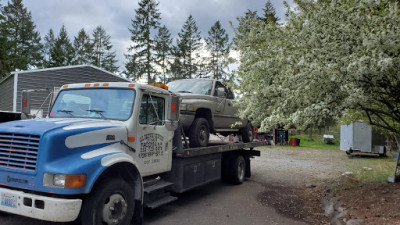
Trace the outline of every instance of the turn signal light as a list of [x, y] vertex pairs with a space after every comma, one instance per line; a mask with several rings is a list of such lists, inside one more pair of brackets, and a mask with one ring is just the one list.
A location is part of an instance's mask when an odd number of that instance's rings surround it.
[[86, 175], [82, 174], [78, 174], [80, 175], [66, 175], [65, 178], [65, 188], [77, 188], [84, 187], [86, 184]]

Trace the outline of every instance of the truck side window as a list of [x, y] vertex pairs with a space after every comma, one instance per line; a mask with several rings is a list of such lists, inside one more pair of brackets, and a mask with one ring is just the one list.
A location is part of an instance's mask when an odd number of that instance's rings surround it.
[[140, 109], [139, 118], [139, 123], [142, 124], [163, 125], [164, 125], [165, 111], [165, 102], [164, 98], [157, 97], [144, 94], [142, 98]]

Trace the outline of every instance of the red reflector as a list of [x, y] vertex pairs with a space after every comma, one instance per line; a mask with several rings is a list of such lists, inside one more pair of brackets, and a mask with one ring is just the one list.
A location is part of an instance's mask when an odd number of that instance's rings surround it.
[[27, 98], [24, 98], [23, 101], [23, 106], [26, 107], [27, 107], [28, 103], [27, 100], [28, 102]]
[[173, 102], [171, 104], [171, 112], [174, 113], [176, 112], [176, 104], [177, 103]]

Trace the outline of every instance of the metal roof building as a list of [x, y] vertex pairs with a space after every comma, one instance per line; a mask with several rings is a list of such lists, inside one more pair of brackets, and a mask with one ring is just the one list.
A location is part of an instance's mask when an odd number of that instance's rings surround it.
[[68, 66], [34, 70], [14, 72], [0, 80], [0, 110], [3, 111], [21, 112], [21, 96], [23, 90], [34, 90], [31, 95], [31, 108], [40, 111], [45, 115], [48, 113], [48, 107], [52, 97], [62, 85], [70, 83], [112, 82], [130, 82], [129, 80], [97, 67], [90, 65], [80, 65], [76, 66]]

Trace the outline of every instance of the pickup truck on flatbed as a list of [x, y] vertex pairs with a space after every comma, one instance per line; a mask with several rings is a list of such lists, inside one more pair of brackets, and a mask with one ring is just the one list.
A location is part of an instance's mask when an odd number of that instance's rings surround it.
[[6, 212], [48, 221], [61, 222], [73, 221], [79, 219], [83, 225], [112, 224], [142, 224], [143, 207], [155, 208], [177, 199], [170, 192], [180, 193], [219, 179], [238, 184], [242, 183], [250, 174], [250, 158], [261, 154], [255, 148], [263, 143], [220, 143], [198, 148], [185, 148], [183, 130], [179, 122], [179, 96], [161, 88], [135, 83], [83, 83], [63, 85], [46, 119], [22, 120], [0, 124], [0, 211]]

